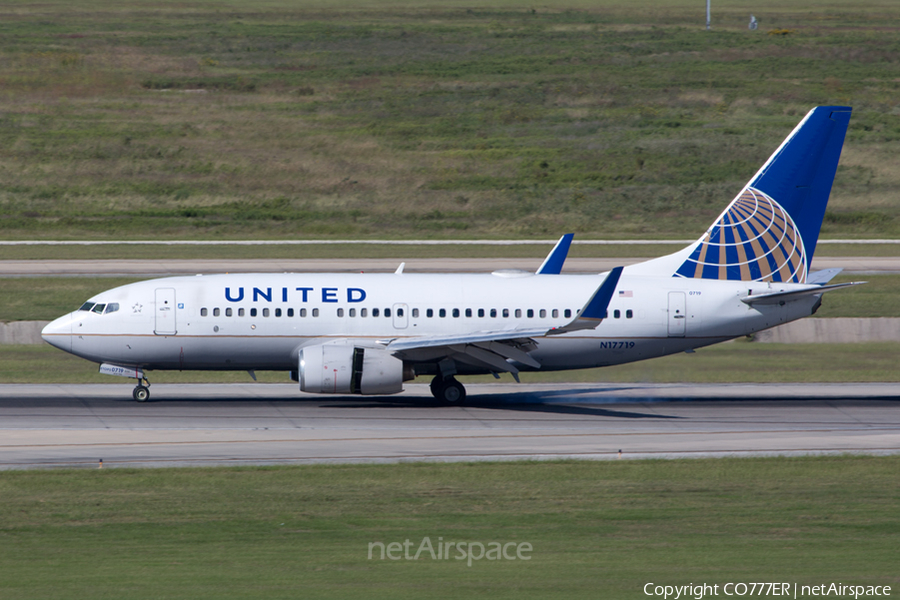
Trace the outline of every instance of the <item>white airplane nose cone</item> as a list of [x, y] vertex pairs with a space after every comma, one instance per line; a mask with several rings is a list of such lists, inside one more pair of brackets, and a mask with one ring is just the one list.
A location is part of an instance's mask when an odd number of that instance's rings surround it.
[[69, 314], [53, 321], [43, 328], [41, 335], [46, 342], [64, 351], [71, 352], [72, 344], [72, 335], [71, 337], [72, 321]]

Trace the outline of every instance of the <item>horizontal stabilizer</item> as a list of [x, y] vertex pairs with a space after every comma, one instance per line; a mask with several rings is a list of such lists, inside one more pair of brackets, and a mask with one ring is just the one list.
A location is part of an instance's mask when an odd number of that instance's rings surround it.
[[816, 295], [842, 288], [864, 284], [865, 282], [849, 282], [824, 286], [818, 286], [800, 290], [778, 292], [769, 294], [751, 295], [740, 299], [748, 305], [767, 305], [782, 304], [799, 299], [806, 296]]
[[830, 268], [811, 273], [808, 275], [806, 283], [817, 285], [825, 285], [841, 272], [842, 272], [843, 268]]
[[536, 272], [536, 274], [560, 274], [567, 256], [574, 234], [569, 233], [562, 236], [553, 249], [548, 255], [542, 264]]

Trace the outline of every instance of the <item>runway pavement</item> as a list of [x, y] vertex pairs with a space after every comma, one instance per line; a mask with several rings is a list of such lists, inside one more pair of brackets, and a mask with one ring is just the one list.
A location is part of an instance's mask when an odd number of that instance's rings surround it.
[[439, 406], [431, 399], [425, 384], [411, 384], [403, 394], [382, 399], [301, 395], [293, 384], [152, 385], [152, 402], [140, 404], [131, 400], [131, 385], [0, 385], [0, 469], [64, 467], [97, 468], [102, 458], [104, 467], [369, 462], [499, 460], [564, 458], [609, 459], [818, 454], [843, 452], [881, 454], [900, 452], [900, 388], [895, 384], [738, 384], [714, 385], [612, 384], [470, 384], [468, 406]]
[[[350, 259], [179, 259], [139, 260], [135, 259], [109, 260], [0, 260], [0, 277], [47, 276], [156, 276], [194, 274], [253, 272], [394, 272], [404, 259], [377, 259], [355, 258]], [[543, 260], [539, 258], [425, 258], [406, 260], [405, 272], [489, 272], [499, 269], [513, 269], [536, 270]], [[812, 270], [839, 267], [849, 274], [877, 274], [900, 273], [900, 257], [814, 257]], [[604, 272], [616, 266], [634, 264], [648, 259], [638, 258], [568, 258], [563, 272], [576, 273]]]

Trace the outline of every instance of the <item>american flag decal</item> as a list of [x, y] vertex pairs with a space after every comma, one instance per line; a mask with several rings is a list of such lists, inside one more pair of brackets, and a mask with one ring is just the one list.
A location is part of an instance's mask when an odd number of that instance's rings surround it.
[[628, 291], [622, 290], [620, 290], [617, 295], [621, 298], [629, 298], [633, 297], [633, 291], [627, 290]]

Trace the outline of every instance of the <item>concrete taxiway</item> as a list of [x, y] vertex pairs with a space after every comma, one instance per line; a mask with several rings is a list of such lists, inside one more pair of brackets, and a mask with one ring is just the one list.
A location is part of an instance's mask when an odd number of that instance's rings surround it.
[[591, 459], [856, 453], [884, 454], [900, 452], [900, 388], [895, 384], [759, 384], [695, 385], [647, 384], [482, 384], [470, 386], [467, 406], [440, 406], [430, 399], [426, 385], [412, 383], [403, 394], [382, 399], [301, 395], [294, 385], [271, 384], [189, 385], [153, 385], [151, 402], [140, 404], [130, 400], [131, 385], [0, 385], [0, 469], [66, 467], [97, 468], [102, 458], [104, 466], [152, 466], [540, 459], [572, 457]]

